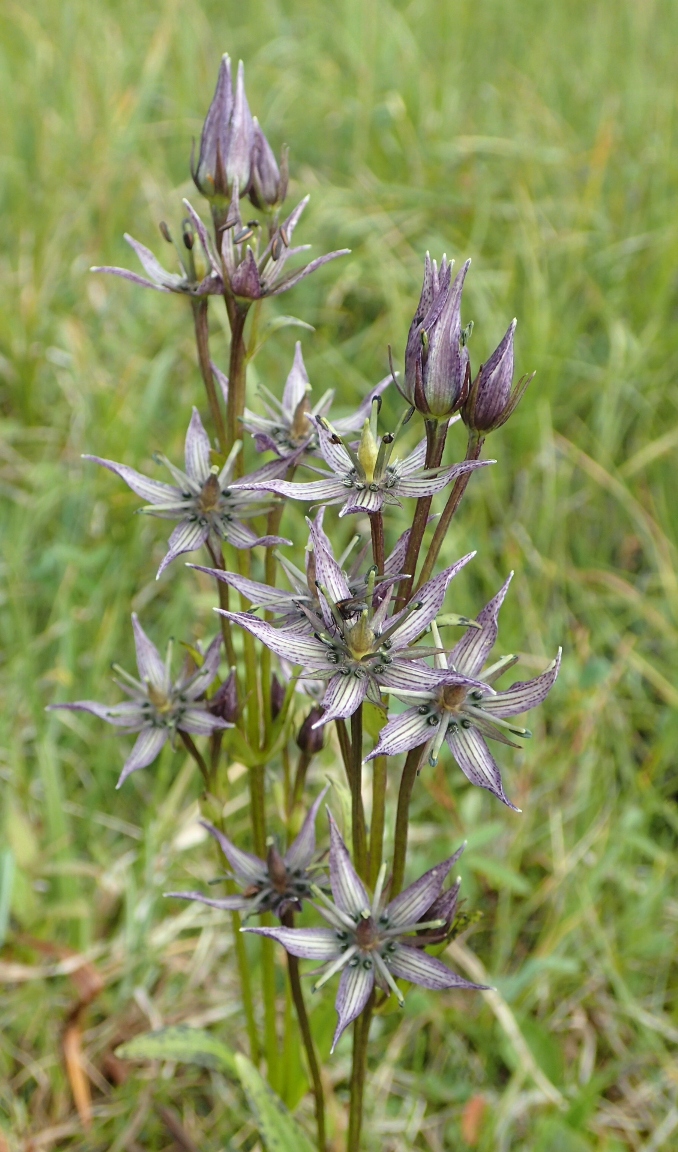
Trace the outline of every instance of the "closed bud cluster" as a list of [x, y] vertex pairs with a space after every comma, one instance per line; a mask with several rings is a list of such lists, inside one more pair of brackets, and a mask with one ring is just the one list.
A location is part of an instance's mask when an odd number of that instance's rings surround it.
[[462, 417], [469, 430], [483, 436], [503, 425], [515, 409], [534, 374], [523, 377], [513, 388], [514, 360], [514, 335], [517, 322], [514, 318], [499, 345], [479, 371], [470, 389], [467, 399], [462, 408]]
[[470, 261], [467, 261], [455, 279], [451, 279], [451, 265], [444, 256], [440, 267], [426, 255], [424, 279], [420, 301], [409, 331], [405, 357], [405, 378], [403, 395], [425, 418], [438, 420], [447, 419], [463, 405], [468, 395], [470, 371], [467, 344], [470, 328], [461, 330], [461, 303], [462, 289]]
[[310, 756], [317, 754], [322, 750], [324, 743], [324, 727], [315, 727], [323, 715], [324, 709], [319, 706], [314, 706], [309, 713], [302, 724], [297, 735], [296, 741], [300, 750]]
[[221, 64], [215, 93], [203, 126], [197, 167], [191, 169], [194, 181], [200, 192], [210, 200], [230, 200], [236, 187], [239, 196], [248, 195], [255, 207], [265, 210], [279, 206], [285, 198], [288, 179], [286, 150], [279, 168], [272, 150], [256, 119], [252, 117], [245, 92], [243, 63], [239, 62], [235, 93], [233, 94], [230, 58], [224, 54]]
[[285, 698], [285, 687], [274, 673], [271, 680], [271, 709], [272, 719], [275, 720], [282, 710]]

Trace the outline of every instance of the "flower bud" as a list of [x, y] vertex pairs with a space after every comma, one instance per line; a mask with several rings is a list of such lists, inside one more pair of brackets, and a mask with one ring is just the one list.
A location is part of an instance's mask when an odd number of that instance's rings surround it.
[[280, 713], [282, 709], [285, 698], [286, 691], [284, 686], [279, 680], [274, 672], [271, 679], [271, 716], [274, 721]]
[[232, 85], [230, 61], [228, 55], [223, 55], [221, 63], [215, 93], [202, 129], [198, 162], [197, 167], [192, 172], [193, 179], [200, 192], [209, 199], [219, 196], [228, 196], [228, 189], [225, 167], [233, 105]]
[[468, 260], [451, 284], [451, 267], [444, 257], [439, 271], [427, 254], [424, 279], [420, 301], [409, 332], [405, 357], [405, 379], [403, 395], [425, 418], [447, 419], [462, 406], [468, 394], [469, 380], [469, 356], [467, 348], [467, 330], [461, 331], [461, 298], [463, 285], [470, 262]]
[[254, 125], [245, 92], [244, 81], [244, 66], [241, 60], [238, 67], [235, 99], [231, 119], [227, 154], [225, 163], [227, 183], [230, 188], [236, 183], [240, 193], [244, 193], [250, 182], [252, 153], [254, 138]]
[[283, 149], [280, 169], [268, 141], [255, 117], [253, 121], [254, 126], [251, 162], [251, 179], [248, 193], [251, 203], [260, 210], [273, 209], [281, 205], [287, 195], [288, 175], [287, 148]]
[[193, 179], [200, 192], [208, 199], [228, 199], [231, 195], [233, 184], [237, 185], [239, 192], [244, 192], [250, 181], [254, 132], [254, 125], [245, 93], [243, 62], [239, 62], [235, 99], [233, 97], [230, 58], [224, 54], [221, 64], [215, 93], [203, 126], [197, 167], [192, 170]]
[[300, 750], [310, 756], [314, 755], [321, 751], [324, 745], [324, 727], [314, 728], [315, 724], [321, 719], [324, 709], [316, 704], [311, 710], [303, 722], [297, 735], [296, 742]]
[[207, 704], [208, 712], [233, 724], [237, 719], [239, 711], [238, 707], [237, 690], [235, 669], [232, 668], [227, 678]]
[[514, 318], [499, 345], [478, 372], [462, 410], [463, 420], [471, 431], [484, 435], [504, 424], [515, 409], [532, 377], [523, 377], [512, 389], [514, 366], [514, 334], [517, 322]]

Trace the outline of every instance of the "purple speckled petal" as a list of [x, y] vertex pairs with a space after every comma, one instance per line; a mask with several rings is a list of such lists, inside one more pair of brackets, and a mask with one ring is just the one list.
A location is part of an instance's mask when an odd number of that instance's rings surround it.
[[432, 495], [443, 490], [446, 486], [461, 475], [492, 464], [497, 461], [491, 460], [483, 461], [470, 461], [450, 466], [437, 476], [421, 477], [413, 476], [399, 479], [393, 491], [399, 496], [410, 497], [418, 497], [426, 495]]
[[137, 495], [153, 504], [158, 504], [174, 502], [181, 500], [182, 493], [180, 488], [146, 477], [130, 467], [93, 455], [85, 454], [82, 458], [99, 464], [118, 475]]
[[357, 514], [362, 513], [373, 514], [382, 510], [384, 503], [384, 492], [379, 489], [374, 491], [367, 487], [360, 491], [355, 489], [349, 490], [346, 503], [339, 514], [341, 518], [348, 514]]
[[347, 580], [327, 544], [327, 537], [317, 520], [309, 523], [311, 541], [313, 545], [315, 560], [316, 578], [319, 584], [326, 589], [330, 597], [335, 603], [349, 597], [351, 593]]
[[462, 988], [480, 990], [486, 990], [488, 986], [480, 985], [468, 981], [451, 971], [438, 959], [429, 955], [423, 951], [404, 944], [398, 944], [395, 951], [388, 958], [388, 966], [394, 976], [422, 986], [430, 990], [441, 990], [451, 988]]
[[220, 612], [229, 619], [245, 628], [279, 656], [295, 664], [300, 664], [305, 667], [323, 668], [331, 666], [327, 660], [325, 645], [311, 637], [303, 637], [280, 628], [275, 628], [269, 623], [260, 620], [256, 617], [247, 613]]
[[168, 542], [168, 551], [162, 561], [156, 575], [156, 580], [173, 560], [180, 555], [196, 550], [204, 543], [209, 534], [209, 525], [197, 520], [182, 520], [173, 531]]
[[509, 689], [499, 692], [492, 696], [484, 697], [479, 706], [485, 711], [499, 717], [510, 717], [529, 710], [543, 701], [551, 690], [559, 672], [562, 650], [559, 649], [557, 656], [550, 666], [540, 676], [528, 681], [515, 683]]
[[291, 423], [299, 404], [310, 390], [310, 384], [303, 358], [301, 342], [297, 341], [295, 345], [295, 353], [292, 367], [288, 375], [283, 392], [282, 403], [283, 410], [287, 418]]
[[186, 697], [190, 700], [196, 700], [210, 685], [217, 675], [221, 658], [221, 651], [222, 637], [218, 633], [209, 646], [200, 669], [185, 681], [181, 681], [181, 686]]
[[144, 683], [148, 683], [160, 691], [165, 693], [169, 692], [170, 682], [167, 668], [156, 647], [148, 637], [139, 622], [137, 614], [133, 612], [132, 621], [134, 634], [137, 664], [140, 678]]
[[399, 477], [408, 477], [424, 469], [425, 465], [427, 450], [427, 442], [425, 437], [406, 458], [397, 464], [397, 470]]
[[85, 700], [69, 703], [61, 703], [49, 705], [46, 710], [53, 711], [61, 710], [74, 711], [83, 711], [94, 715], [112, 725], [132, 731], [140, 729], [145, 722], [145, 716], [140, 704], [135, 701], [129, 701], [114, 705], [107, 705], [92, 701]]
[[205, 482], [210, 474], [210, 441], [203, 425], [197, 408], [193, 406], [191, 419], [188, 428], [185, 441], [185, 468], [187, 475], [201, 485]]
[[116, 789], [120, 787], [130, 774], [149, 765], [157, 756], [166, 742], [169, 734], [167, 728], [146, 728], [141, 731], [129, 757], [126, 761], [116, 785]]
[[330, 882], [335, 903], [340, 910], [352, 916], [358, 915], [371, 907], [366, 889], [355, 871], [347, 848], [331, 813], [328, 808], [328, 815], [330, 826]]
[[333, 426], [339, 434], [361, 430], [366, 419], [370, 417], [372, 410], [372, 403], [374, 399], [382, 394], [392, 381], [392, 376], [389, 374], [373, 387], [358, 408], [352, 415], [332, 421]]
[[414, 595], [411, 602], [417, 602], [422, 606], [417, 609], [409, 611], [403, 610], [397, 618], [403, 621], [391, 635], [392, 647], [400, 649], [415, 641], [436, 616], [442, 606], [449, 583], [464, 566], [477, 554], [473, 551], [424, 584]]
[[249, 901], [243, 895], [233, 895], [222, 898], [209, 898], [197, 891], [192, 891], [178, 892], [175, 891], [164, 893], [164, 897], [195, 901], [222, 910], [247, 910]]
[[345, 967], [342, 974], [335, 1004], [338, 1016], [338, 1021], [332, 1043], [331, 1052], [333, 1052], [342, 1034], [352, 1021], [358, 1017], [365, 1007], [374, 987], [375, 979], [374, 966], [366, 969], [360, 961], [357, 965]]
[[405, 696], [410, 692], [433, 691], [440, 682], [440, 671], [432, 668], [420, 660], [399, 660], [395, 658], [393, 664], [386, 667], [385, 671], [377, 676], [380, 685], [384, 691], [391, 691], [396, 694]]
[[175, 290], [185, 283], [184, 278], [177, 274], [168, 273], [149, 249], [125, 232], [124, 237], [127, 243], [133, 248], [145, 271], [152, 281], [159, 286], [167, 290]]
[[428, 717], [420, 714], [417, 708], [411, 708], [402, 713], [391, 718], [380, 731], [378, 744], [366, 759], [369, 760], [381, 755], [388, 756], [395, 755], [409, 750], [425, 743], [435, 735], [434, 730], [428, 725]]
[[496, 641], [498, 632], [498, 614], [507, 592], [513, 576], [511, 572], [500, 590], [487, 604], [478, 615], [477, 620], [481, 628], [469, 628], [449, 654], [449, 663], [459, 671], [474, 677], [483, 667]]
[[216, 839], [238, 880], [245, 886], [261, 883], [267, 879], [267, 872], [265, 863], [258, 857], [235, 846], [226, 835], [209, 822], [205, 820], [200, 820], [201, 825]]
[[320, 267], [333, 260], [344, 255], [350, 254], [350, 249], [344, 249], [335, 251], [317, 258], [312, 261], [303, 268], [295, 272], [291, 273], [278, 283], [273, 289], [266, 292], [267, 296], [276, 296], [294, 287], [302, 280]]
[[318, 501], [326, 503], [345, 498], [346, 489], [342, 482], [332, 477], [326, 480], [312, 481], [308, 483], [299, 483], [280, 480], [274, 480], [251, 486], [251, 490], [274, 492], [279, 495], [312, 503]]
[[232, 728], [233, 724], [208, 712], [204, 706], [197, 704], [192, 707], [186, 708], [177, 724], [177, 729], [196, 735], [209, 735], [216, 730]]
[[345, 718], [351, 716], [363, 702], [367, 693], [369, 682], [368, 677], [358, 678], [352, 674], [348, 675], [336, 674], [330, 680], [322, 702], [324, 711], [322, 716], [313, 727], [321, 727], [332, 720]]
[[309, 810], [303, 823], [299, 833], [285, 854], [284, 859], [289, 870], [303, 870], [309, 865], [315, 852], [316, 839], [315, 834], [315, 822], [319, 808], [330, 786], [326, 785]]
[[94, 273], [98, 273], [111, 274], [141, 286], [147, 287], [165, 293], [170, 293], [172, 289], [154, 282], [126, 269], [114, 266], [91, 266], [90, 271]]
[[478, 731], [472, 727], [468, 729], [460, 728], [455, 732], [448, 728], [446, 739], [457, 763], [471, 783], [488, 790], [514, 811], [520, 811], [510, 802], [504, 791], [499, 769], [483, 737]]
[[278, 928], [268, 928], [246, 927], [243, 931], [269, 937], [278, 941], [290, 954], [303, 959], [309, 959], [325, 961], [338, 957], [340, 947], [335, 930], [322, 928], [296, 929], [282, 927]]
[[218, 569], [189, 564], [188, 567], [205, 573], [227, 584], [246, 597], [254, 606], [275, 609], [289, 608], [292, 594], [284, 589], [274, 588], [223, 569]]
[[444, 881], [460, 855], [460, 850], [428, 871], [391, 901], [385, 910], [389, 923], [389, 928], [396, 928], [408, 925], [418, 921], [440, 895]]

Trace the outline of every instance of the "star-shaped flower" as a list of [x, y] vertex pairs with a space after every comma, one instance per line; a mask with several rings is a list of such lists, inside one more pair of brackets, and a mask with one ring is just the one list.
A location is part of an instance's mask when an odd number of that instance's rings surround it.
[[[161, 518], [180, 521], [170, 536], [168, 551], [159, 568], [157, 578], [179, 554], [195, 550], [208, 540], [215, 544], [225, 540], [237, 548], [251, 548], [257, 545], [267, 546], [291, 542], [284, 538], [268, 535], [259, 537], [241, 521], [265, 511], [259, 491], [236, 488], [230, 483], [237, 455], [241, 446], [238, 441], [222, 467], [212, 464], [210, 442], [197, 410], [194, 407], [185, 442], [185, 472], [177, 468], [163, 456], [159, 457], [176, 480], [173, 486], [147, 477], [128, 466], [91, 455], [83, 457], [100, 464], [120, 476], [135, 493], [150, 502], [142, 511]], [[274, 460], [253, 474], [255, 485], [280, 474], [286, 467], [286, 461]]]
[[328, 790], [327, 785], [310, 808], [298, 835], [283, 856], [273, 843], [265, 860], [236, 847], [225, 834], [205, 820], [200, 822], [218, 842], [232, 870], [233, 877], [243, 889], [241, 893], [219, 898], [209, 898], [196, 891], [166, 893], [167, 896], [188, 900], [194, 900], [222, 910], [237, 910], [249, 916], [270, 911], [281, 920], [287, 911], [297, 912], [301, 910], [303, 900], [308, 898], [317, 883], [317, 872], [310, 870], [315, 852], [315, 823], [319, 807]]
[[332, 1045], [332, 1051], [346, 1028], [363, 1010], [375, 986], [387, 993], [394, 992], [402, 1006], [403, 996], [395, 980], [402, 979], [432, 990], [451, 988], [482, 989], [486, 987], [467, 981], [453, 972], [440, 960], [422, 950], [429, 941], [423, 933], [428, 928], [440, 928], [445, 922], [445, 915], [422, 920], [439, 901], [444, 882], [460, 851], [430, 870], [387, 904], [383, 898], [385, 867], [381, 871], [372, 899], [355, 871], [345, 844], [333, 819], [329, 813], [331, 838], [330, 859], [330, 880], [334, 903], [317, 891], [317, 908], [332, 927], [326, 928], [246, 928], [242, 930], [274, 938], [293, 956], [322, 961], [326, 968], [314, 989], [319, 988], [338, 972], [342, 973], [336, 1000], [338, 1019]]
[[310, 626], [306, 634], [295, 628], [278, 628], [248, 613], [223, 612], [229, 619], [247, 629], [282, 659], [302, 667], [302, 677], [328, 681], [321, 704], [325, 711], [318, 725], [350, 716], [366, 698], [380, 705], [380, 690], [419, 690], [436, 685], [441, 674], [422, 661], [438, 649], [412, 647], [440, 610], [450, 581], [475, 553], [469, 554], [423, 585], [414, 600], [389, 618], [393, 584], [382, 594], [375, 585], [375, 575], [372, 571], [364, 599], [356, 600], [342, 570], [330, 552], [325, 549], [322, 535], [312, 523], [311, 528], [320, 613], [299, 600]]
[[[311, 387], [303, 359], [301, 343], [297, 341], [293, 364], [285, 385], [281, 402], [268, 389], [260, 388], [260, 396], [267, 415], [262, 416], [245, 408], [243, 427], [253, 435], [258, 451], [270, 450], [283, 458], [303, 448], [309, 452], [317, 448], [317, 427], [314, 417], [327, 416], [334, 398], [334, 390], [327, 391], [315, 405], [311, 405], [310, 397]], [[341, 433], [360, 430], [371, 411], [373, 398], [379, 396], [391, 382], [390, 375], [377, 384], [353, 415], [333, 422], [336, 430]]]
[[486, 737], [514, 747], [520, 747], [506, 733], [529, 738], [530, 731], [507, 722], [506, 718], [528, 711], [546, 698], [558, 675], [562, 650], [541, 675], [529, 681], [515, 683], [505, 691], [495, 691], [492, 685], [518, 658], [513, 656], [505, 657], [482, 671], [498, 633], [497, 616], [511, 580], [511, 574], [496, 596], [486, 605], [477, 618], [480, 628], [469, 629], [447, 656], [439, 654], [436, 658], [440, 671], [437, 683], [414, 691], [394, 689], [395, 695], [415, 705], [401, 714], [392, 717], [382, 729], [378, 744], [367, 759], [380, 755], [394, 755], [422, 745], [431, 765], [436, 764], [442, 743], [446, 740], [457, 763], [471, 783], [487, 789], [511, 808], [516, 808], [505, 795], [499, 769], [486, 742]]
[[[313, 627], [308, 616], [308, 608], [317, 616], [323, 614], [316, 579], [316, 548], [321, 548], [329, 557], [332, 564], [342, 566], [347, 554], [335, 561], [332, 545], [323, 529], [324, 508], [320, 508], [313, 524], [307, 520], [312, 536], [306, 551], [306, 572], [303, 572], [282, 555], [278, 555], [278, 559], [289, 581], [292, 591], [262, 583], [229, 571], [197, 565], [187, 565], [226, 583], [247, 598], [253, 608], [261, 608], [278, 615], [274, 622], [277, 627], [295, 628], [305, 633], [312, 633]], [[402, 578], [402, 565], [405, 557], [409, 535], [409, 529], [401, 536], [392, 552], [385, 560], [383, 574], [375, 579], [374, 597], [377, 601], [385, 594], [388, 587]], [[368, 581], [361, 568], [369, 545], [369, 540], [344, 575], [351, 599], [356, 600], [364, 597], [367, 591]]]
[[245, 302], [278, 295], [290, 289], [321, 266], [338, 257], [350, 253], [348, 249], [334, 251], [316, 258], [307, 264], [284, 275], [284, 269], [289, 258], [307, 250], [309, 245], [290, 247], [290, 240], [309, 198], [305, 197], [290, 214], [282, 225], [275, 229], [260, 254], [258, 230], [250, 226], [244, 226], [241, 218], [238, 186], [234, 183], [226, 226], [221, 233], [221, 251], [226, 287], [234, 297]]
[[339, 516], [354, 513], [378, 513], [385, 504], [400, 505], [401, 498], [429, 496], [439, 492], [457, 477], [495, 461], [465, 461], [459, 464], [431, 469], [425, 469], [426, 445], [425, 439], [402, 461], [391, 458], [396, 434], [385, 434], [378, 442], [376, 426], [378, 402], [373, 401], [371, 417], [364, 422], [360, 444], [355, 451], [323, 417], [316, 417], [320, 453], [332, 471], [323, 475], [323, 479], [302, 483], [276, 479], [263, 483], [248, 477], [239, 483], [248, 490], [270, 491], [289, 498], [325, 504], [343, 504]]
[[131, 773], [147, 766], [156, 758], [168, 739], [172, 739], [176, 730], [199, 735], [210, 735], [214, 730], [234, 727], [230, 723], [209, 712], [207, 702], [200, 700], [217, 675], [220, 659], [221, 636], [217, 636], [208, 648], [200, 668], [190, 673], [182, 672], [176, 682], [171, 679], [171, 643], [164, 662], [155, 646], [142, 629], [136, 614], [132, 614], [139, 680], [114, 665], [120, 679], [115, 681], [130, 699], [111, 706], [88, 700], [50, 705], [49, 710], [87, 711], [126, 732], [139, 732], [139, 736], [124, 766], [116, 787], [120, 787]]

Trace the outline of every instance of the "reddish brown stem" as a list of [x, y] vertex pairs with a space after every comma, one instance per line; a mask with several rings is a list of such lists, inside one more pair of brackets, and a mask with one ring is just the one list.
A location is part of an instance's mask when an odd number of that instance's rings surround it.
[[[423, 565], [417, 588], [430, 578], [451, 521], [459, 506], [472, 473], [468, 472], [458, 477], [453, 487], [444, 510], [437, 525]], [[470, 432], [465, 460], [477, 460], [480, 455], [484, 441], [484, 437], [478, 437]]]
[[[399, 584], [397, 603], [402, 606], [408, 602], [412, 593], [419, 554], [431, 506], [432, 495], [418, 498], [415, 509], [403, 571], [409, 575]], [[426, 421], [427, 446], [426, 468], [438, 467], [442, 459], [447, 433], [448, 421]]]

